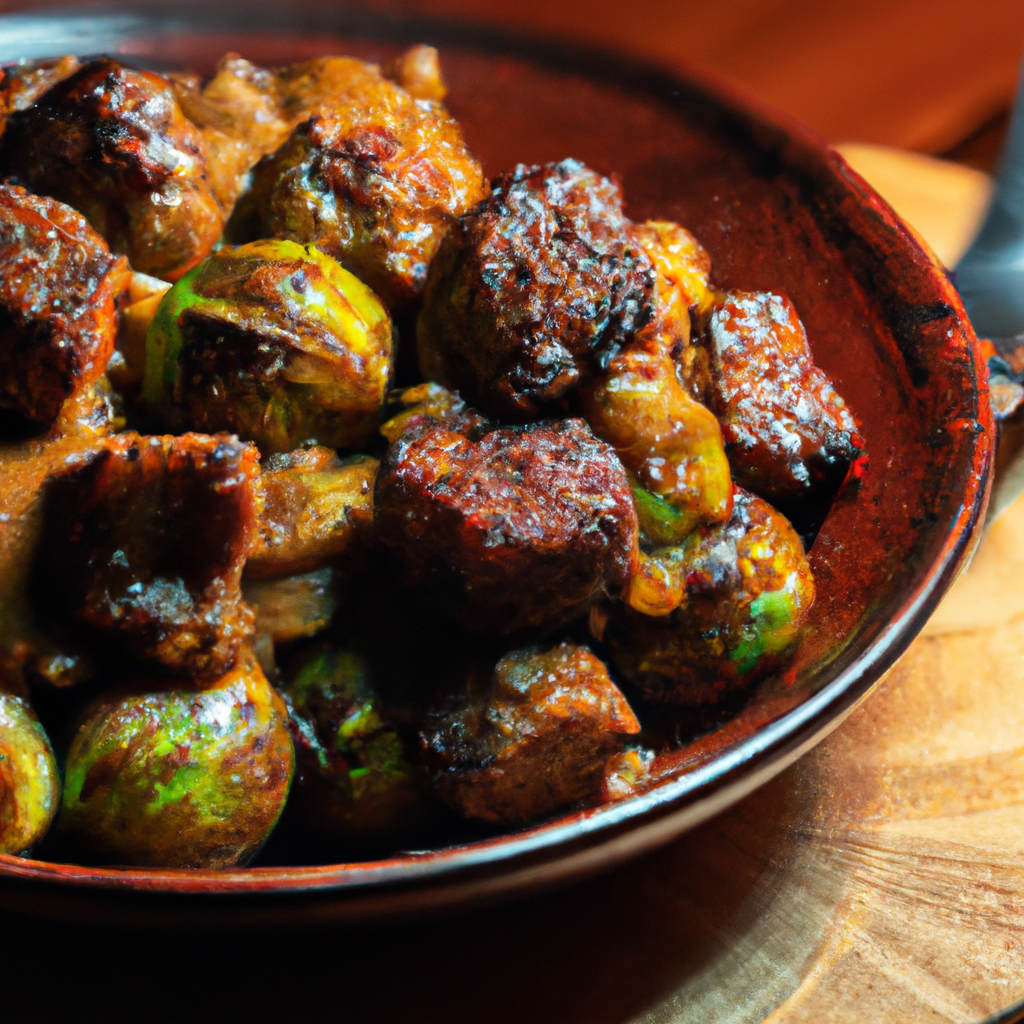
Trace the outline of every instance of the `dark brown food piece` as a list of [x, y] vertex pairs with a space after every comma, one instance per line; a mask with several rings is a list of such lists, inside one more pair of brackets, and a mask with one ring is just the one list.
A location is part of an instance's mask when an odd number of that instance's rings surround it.
[[574, 419], [490, 431], [478, 440], [443, 424], [415, 429], [390, 446], [376, 482], [375, 521], [379, 537], [404, 564], [413, 583], [435, 588], [441, 605], [470, 629], [506, 633], [532, 627], [554, 628], [581, 613], [598, 595], [621, 593], [638, 561], [637, 517], [625, 472], [611, 448], [594, 437], [583, 421]]
[[544, 406], [608, 364], [624, 343], [651, 319], [655, 276], [651, 260], [637, 241], [623, 212], [620, 188], [576, 160], [538, 167], [521, 166], [494, 180], [490, 197], [461, 219], [445, 241], [432, 268], [416, 330], [422, 376], [460, 390], [469, 401], [491, 415], [522, 420], [537, 417]]
[[677, 587], [681, 593], [672, 614], [651, 617], [624, 606], [613, 607], [605, 624], [596, 616], [597, 631], [608, 646], [615, 666], [650, 699], [684, 705], [712, 704], [741, 692], [780, 664], [780, 656], [793, 644], [806, 620], [814, 598], [814, 583], [801, 541], [787, 520], [761, 499], [736, 488], [731, 518], [725, 523], [697, 528], [679, 547], [659, 551], [661, 585]]
[[[312, 243], [339, 261], [380, 295], [391, 309], [407, 305], [423, 288], [431, 261], [441, 241], [458, 217], [487, 194], [482, 170], [466, 148], [457, 122], [440, 105], [416, 98], [369, 65], [336, 57], [328, 67], [286, 69], [278, 87], [290, 91], [292, 107], [312, 107], [313, 116], [297, 126], [287, 141], [254, 170], [252, 198], [264, 235]], [[330, 102], [309, 99], [322, 94], [318, 78], [334, 82]]]
[[0, 70], [0, 137], [3, 133], [9, 115], [28, 108], [47, 90], [74, 72], [80, 66], [77, 57], [67, 56], [21, 61]]
[[373, 524], [373, 486], [380, 463], [375, 459], [363, 455], [343, 462], [329, 449], [311, 448], [268, 459], [261, 474], [264, 499], [256, 542], [246, 565], [246, 575], [262, 578], [277, 578], [306, 573], [336, 561], [367, 540]]
[[422, 821], [432, 802], [424, 775], [414, 762], [405, 740], [382, 706], [365, 661], [354, 653], [320, 645], [302, 652], [290, 668], [285, 693], [290, 712], [290, 722], [297, 755], [297, 773], [294, 796], [298, 813], [311, 827], [338, 840], [361, 844], [397, 838]]
[[54, 620], [74, 620], [110, 638], [132, 654], [196, 677], [215, 678], [232, 666], [240, 646], [253, 632], [253, 613], [241, 600], [240, 580], [245, 559], [255, 538], [258, 452], [230, 436], [143, 437], [126, 432], [108, 439], [102, 450], [68, 460], [46, 490], [46, 515], [35, 573], [34, 589], [36, 608]]
[[705, 365], [700, 372], [706, 401], [720, 420], [735, 481], [790, 514], [805, 519], [807, 508], [826, 506], [854, 460], [864, 448], [856, 422], [827, 376], [815, 365], [803, 327], [790, 300], [770, 293], [735, 292], [726, 294], [712, 309], [703, 347]]
[[2, 162], [6, 171], [32, 190], [66, 202], [82, 213], [116, 253], [128, 256], [135, 270], [174, 281], [210, 251], [222, 233], [225, 216], [205, 177], [205, 142], [196, 128], [185, 118], [168, 83], [157, 75], [129, 69], [109, 58], [88, 63], [45, 93], [34, 105], [10, 118], [3, 140]]
[[422, 741], [433, 768], [435, 787], [443, 799], [467, 818], [507, 824], [522, 824], [580, 800], [596, 797], [601, 790], [605, 762], [621, 745], [621, 735], [640, 732], [640, 726], [626, 700], [610, 678], [604, 665], [585, 647], [564, 643], [549, 649], [535, 647], [513, 652], [500, 659], [490, 679], [471, 679], [467, 689], [436, 714], [422, 733]]
[[93, 392], [93, 386], [103, 373], [113, 350], [117, 323], [115, 302], [129, 275], [124, 258], [113, 257], [104, 242], [81, 215], [64, 204], [26, 192], [23, 188], [0, 184], [0, 404], [15, 409], [38, 427], [52, 426], [69, 398], [72, 406], [81, 405]]

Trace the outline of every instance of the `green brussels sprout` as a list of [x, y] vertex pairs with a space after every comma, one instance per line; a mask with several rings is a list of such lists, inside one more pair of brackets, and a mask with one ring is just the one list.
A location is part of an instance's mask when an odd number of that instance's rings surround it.
[[264, 453], [285, 452], [311, 442], [338, 449], [357, 446], [372, 434], [391, 374], [393, 349], [392, 323], [384, 306], [366, 285], [311, 245], [282, 240], [262, 240], [216, 252], [183, 277], [163, 298], [147, 333], [142, 401], [174, 430], [230, 431], [256, 443]]
[[276, 823], [286, 800], [294, 769], [294, 754], [284, 704], [248, 652], [234, 669], [212, 684], [199, 688], [183, 682], [176, 687], [105, 695], [90, 707], [68, 753], [64, 794], [58, 826], [62, 838], [79, 855], [95, 860], [153, 867], [228, 867], [246, 862], [259, 851]]
[[0, 692], [0, 853], [17, 854], [27, 850], [45, 835], [57, 811], [60, 800], [60, 786], [58, 769], [50, 743], [40, 723], [27, 703], [16, 695]]
[[338, 649], [318, 648], [300, 659], [285, 690], [297, 752], [296, 804], [301, 815], [319, 831], [341, 840], [365, 842], [395, 838], [421, 822], [429, 808], [424, 779], [412, 764], [399, 731], [383, 714], [365, 662], [356, 654]]

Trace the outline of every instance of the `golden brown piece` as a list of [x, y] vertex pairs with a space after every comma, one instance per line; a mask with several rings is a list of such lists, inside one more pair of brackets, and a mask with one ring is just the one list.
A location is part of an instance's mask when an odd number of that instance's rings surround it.
[[35, 103], [42, 94], [75, 71], [80, 65], [76, 56], [66, 56], [18, 62], [0, 70], [0, 137], [3, 133], [9, 115], [25, 109]]
[[461, 219], [445, 241], [432, 268], [417, 326], [419, 363], [423, 377], [460, 390], [470, 402], [490, 415], [523, 420], [537, 417], [547, 405], [601, 370], [651, 317], [654, 272], [649, 258], [634, 236], [623, 213], [620, 187], [576, 161], [531, 167], [522, 165], [494, 180], [490, 197]]
[[437, 605], [472, 630], [507, 633], [526, 628], [553, 628], [584, 612], [591, 601], [605, 593], [622, 594], [638, 559], [636, 514], [626, 474], [613, 451], [592, 434], [582, 419], [540, 422], [528, 427], [464, 433], [447, 423], [419, 426], [391, 445], [378, 475], [375, 498], [375, 524], [378, 537], [402, 562], [412, 583], [433, 588]]
[[350, 448], [360, 446], [373, 432], [390, 377], [393, 348], [392, 324], [385, 308], [369, 288], [315, 247], [282, 240], [264, 240], [218, 251], [182, 279], [163, 298], [147, 334], [143, 399], [152, 415], [172, 429], [228, 430], [258, 444], [263, 453], [286, 452], [308, 443]]
[[10, 118], [3, 140], [2, 162], [6, 171], [33, 190], [68, 203], [82, 213], [116, 253], [128, 256], [135, 270], [174, 281], [208, 253], [221, 235], [225, 216], [206, 179], [205, 144], [198, 130], [185, 118], [167, 81], [154, 74], [131, 70], [108, 58], [88, 63], [45, 93], [34, 105]]
[[635, 231], [657, 270], [653, 318], [610, 363], [606, 371], [578, 394], [579, 407], [596, 434], [613, 445], [632, 478], [643, 540], [653, 547], [677, 544], [698, 524], [724, 521], [730, 513], [732, 486], [721, 430], [714, 414], [692, 397], [679, 379], [690, 341], [690, 309], [705, 301], [710, 260], [693, 237], [675, 224], [656, 222]]
[[384, 68], [384, 74], [406, 90], [416, 98], [441, 103], [447, 94], [447, 89], [441, 74], [438, 51], [434, 47], [420, 44], [412, 47], [387, 63]]
[[816, 366], [803, 327], [790, 300], [770, 293], [732, 292], [715, 302], [698, 357], [699, 376], [707, 403], [720, 420], [735, 481], [797, 518], [812, 518], [826, 510], [834, 492], [863, 448], [856, 422], [827, 376]]
[[60, 417], [69, 428], [78, 412], [95, 401], [94, 385], [104, 372], [113, 349], [117, 322], [115, 302], [128, 277], [124, 258], [115, 258], [82, 216], [64, 204], [26, 192], [23, 188], [0, 184], [0, 404], [14, 409], [38, 427], [49, 427]]
[[712, 704], [749, 689], [750, 685], [779, 666], [781, 655], [793, 644], [806, 620], [815, 595], [811, 571], [798, 536], [786, 519], [763, 500], [736, 488], [731, 518], [724, 524], [699, 527], [679, 547], [662, 549], [646, 566], [660, 570], [660, 575], [640, 576], [632, 585], [676, 590], [673, 600], [665, 603], [676, 608], [669, 615], [649, 616], [622, 605], [592, 617], [592, 625], [610, 649], [614, 665], [650, 699], [684, 705]]
[[547, 650], [537, 647], [512, 652], [499, 661], [490, 679], [471, 678], [466, 689], [435, 714], [422, 733], [422, 741], [433, 770], [434, 783], [439, 795], [465, 817], [505, 824], [522, 824], [578, 801], [595, 798], [600, 792], [606, 759], [621, 746], [621, 736], [640, 732], [640, 725], [625, 699], [609, 677], [605, 666], [586, 648], [565, 642]]
[[271, 458], [265, 463], [261, 474], [264, 498], [256, 541], [246, 566], [247, 575], [260, 578], [277, 578], [306, 573], [338, 560], [366, 540], [373, 523], [373, 486], [380, 463], [375, 459], [362, 455], [343, 462], [331, 450], [314, 447]]
[[278, 76], [284, 110], [312, 110], [315, 115], [298, 125], [285, 144], [255, 169], [252, 196], [264, 235], [312, 243], [341, 262], [395, 309], [407, 304], [422, 290], [430, 263], [442, 239], [457, 219], [487, 193], [481, 168], [466, 149], [459, 126], [441, 106], [418, 99], [382, 75], [376, 67], [343, 57], [286, 68]]
[[129, 432], [108, 438], [103, 448], [66, 461], [46, 490], [46, 514], [35, 572], [34, 590], [36, 609], [55, 622], [76, 622], [130, 653], [196, 677], [215, 678], [232, 665], [242, 642], [253, 633], [253, 614], [241, 600], [240, 581], [244, 562], [255, 538], [259, 453], [229, 436], [144, 437]]

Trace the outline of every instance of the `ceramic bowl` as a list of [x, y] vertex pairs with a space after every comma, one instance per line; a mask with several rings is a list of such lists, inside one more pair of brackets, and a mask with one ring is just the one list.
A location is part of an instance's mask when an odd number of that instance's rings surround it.
[[304, 9], [250, 11], [239, 5], [184, 17], [148, 12], [76, 17], [25, 14], [0, 18], [0, 61], [64, 53], [114, 53], [142, 66], [208, 71], [227, 49], [267, 65], [335, 52], [382, 59], [409, 42], [428, 41], [440, 49], [452, 109], [488, 173], [573, 156], [622, 181], [631, 217], [676, 220], [691, 229], [712, 254], [714, 283], [721, 287], [783, 291], [792, 298], [806, 326], [816, 359], [833, 378], [862, 425], [870, 461], [857, 486], [843, 489], [809, 552], [819, 591], [812, 624], [789, 672], [764, 686], [732, 720], [679, 752], [676, 774], [642, 796], [565, 816], [498, 838], [369, 862], [206, 871], [102, 869], [0, 856], [0, 906], [58, 915], [147, 920], [298, 920], [380, 917], [503, 896], [597, 872], [674, 837], [748, 794], [817, 743], [864, 698], [919, 630], [972, 551], [985, 510], [994, 437], [983, 368], [959, 298], [946, 274], [892, 210], [819, 137], [716, 86], [615, 55], [453, 24], [399, 22]]

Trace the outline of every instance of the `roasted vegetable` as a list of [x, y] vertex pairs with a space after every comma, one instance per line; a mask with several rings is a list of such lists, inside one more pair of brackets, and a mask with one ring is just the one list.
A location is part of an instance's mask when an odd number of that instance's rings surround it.
[[263, 578], [293, 576], [323, 567], [367, 544], [373, 521], [373, 486], [380, 463], [369, 456], [357, 456], [344, 462], [328, 449], [315, 447], [273, 457], [265, 462], [261, 476], [264, 500], [260, 515], [257, 539], [246, 565], [247, 576]]
[[45, 835], [57, 811], [60, 800], [60, 783], [58, 769], [50, 743], [39, 721], [25, 700], [13, 694], [0, 691], [0, 854], [19, 854], [29, 849]]
[[248, 652], [233, 671], [205, 687], [193, 687], [186, 681], [165, 680], [124, 693], [107, 694], [90, 707], [68, 753], [65, 786], [58, 827], [60, 838], [74, 854], [98, 861], [157, 867], [228, 867], [246, 862], [260, 849], [279, 818], [291, 781], [295, 759], [283, 703]]
[[623, 214], [620, 188], [573, 159], [541, 167], [520, 166], [493, 181], [491, 196], [462, 218], [447, 237], [433, 265], [416, 329], [422, 376], [456, 389], [487, 414], [522, 420], [535, 418], [554, 400], [608, 365], [624, 344], [651, 319], [654, 270]]
[[82, 213], [115, 253], [127, 255], [136, 271], [176, 280], [208, 253], [220, 236], [226, 216], [205, 178], [205, 145], [199, 131], [185, 118], [167, 81], [152, 73], [132, 70], [106, 57], [86, 64], [43, 94], [35, 104], [11, 116], [3, 138], [0, 161], [17, 182], [68, 204]]
[[[736, 488], [731, 518], [724, 524], [699, 527], [679, 547], [663, 549], [647, 564], [654, 572], [634, 578], [632, 587], [653, 590], [642, 600], [630, 593], [631, 608], [618, 606], [594, 617], [597, 630], [610, 650], [615, 666], [650, 699], [684, 705], [712, 704], [741, 692], [780, 664], [780, 657], [797, 639], [814, 599], [814, 583], [801, 541], [784, 517], [761, 499]], [[669, 615], [646, 615], [633, 609], [644, 605], [676, 607]], [[670, 601], [660, 596], [660, 590], [676, 591]]]
[[803, 519], [826, 508], [851, 463], [864, 448], [855, 420], [827, 376], [815, 365], [803, 327], [790, 300], [770, 293], [734, 292], [723, 296], [713, 307], [698, 357], [698, 380], [708, 404], [720, 420], [735, 481], [790, 514]]
[[399, 730], [388, 719], [375, 692], [366, 662], [354, 653], [329, 647], [320, 647], [302, 654], [291, 670], [286, 691], [297, 755], [295, 798], [300, 815], [319, 832], [340, 840], [359, 843], [396, 839], [421, 822], [431, 806], [425, 778], [415, 767]]
[[466, 688], [434, 713], [421, 738], [434, 772], [434, 784], [441, 797], [465, 817], [505, 824], [521, 824], [600, 793], [605, 762], [621, 745], [621, 736], [637, 733], [641, 727], [621, 692], [612, 682], [603, 663], [585, 647], [564, 643], [548, 649], [534, 647], [512, 652], [499, 661], [490, 678], [471, 677]]
[[75, 622], [134, 656], [151, 659], [172, 670], [214, 679], [231, 667], [242, 643], [253, 633], [253, 615], [241, 600], [240, 577], [256, 531], [257, 452], [234, 438], [187, 434], [180, 437], [145, 437], [127, 432], [107, 439], [103, 446], [65, 461], [50, 480], [45, 495], [45, 516], [33, 580], [36, 609], [46, 623]]
[[170, 426], [210, 431], [229, 430], [257, 443], [264, 454], [289, 451], [309, 442], [340, 448], [355, 447], [371, 434], [388, 384], [392, 357], [392, 325], [386, 310], [369, 288], [316, 248], [279, 240], [266, 240], [220, 250], [179, 281], [162, 300], [147, 336], [143, 402]]
[[595, 438], [583, 421], [572, 419], [490, 431], [479, 438], [473, 430], [463, 433], [445, 423], [417, 427], [391, 445], [376, 480], [375, 521], [378, 537], [400, 559], [412, 584], [432, 587], [432, 599], [469, 629], [505, 633], [531, 627], [550, 630], [584, 612], [592, 600], [606, 593], [622, 594], [638, 558], [636, 514], [626, 474], [611, 448]]
[[125, 259], [112, 257], [107, 247], [82, 216], [61, 203], [33, 195], [20, 188], [0, 184], [0, 404], [11, 407], [36, 426], [73, 430], [77, 420], [98, 401], [94, 386], [103, 373], [113, 350], [116, 327], [115, 301], [129, 278]]
[[[382, 75], [375, 66], [349, 59], [335, 58], [312, 67], [300, 65], [287, 69], [278, 82], [293, 107], [304, 107], [314, 115], [297, 126], [285, 143], [254, 170], [252, 197], [263, 234], [316, 245], [366, 281], [393, 310], [407, 305], [423, 288], [431, 261], [442, 239], [457, 219], [487, 193], [481, 169], [466, 148], [457, 122], [438, 104], [420, 100]], [[332, 102], [320, 100], [326, 85]]]
[[606, 371], [579, 392], [578, 405], [596, 434], [613, 445], [633, 479], [642, 539], [653, 548], [679, 543], [697, 524], [722, 521], [729, 516], [732, 484], [721, 431], [713, 414], [693, 398], [681, 381], [690, 345], [690, 310], [708, 302], [707, 276], [710, 260], [694, 238], [676, 224], [652, 221], [634, 232], [657, 270], [653, 318], [610, 363]]

